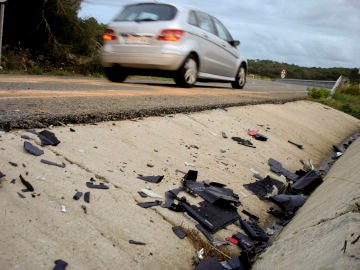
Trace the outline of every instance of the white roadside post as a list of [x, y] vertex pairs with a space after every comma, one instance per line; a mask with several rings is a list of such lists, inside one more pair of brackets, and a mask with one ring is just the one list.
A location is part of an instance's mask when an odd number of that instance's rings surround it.
[[3, 30], [3, 26], [4, 16], [5, 2], [8, 0], [0, 0], [0, 69], [2, 69], [1, 63], [2, 51], [2, 44]]

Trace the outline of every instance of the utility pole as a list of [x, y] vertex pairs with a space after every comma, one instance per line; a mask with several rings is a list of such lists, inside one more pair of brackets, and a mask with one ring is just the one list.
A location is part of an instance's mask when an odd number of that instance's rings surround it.
[[2, 49], [2, 44], [3, 30], [3, 26], [4, 16], [5, 2], [8, 0], [0, 0], [0, 69], [2, 69], [1, 63]]

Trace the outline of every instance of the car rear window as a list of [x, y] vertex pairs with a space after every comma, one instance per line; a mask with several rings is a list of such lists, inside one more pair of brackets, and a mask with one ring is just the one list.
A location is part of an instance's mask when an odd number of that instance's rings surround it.
[[147, 3], [145, 4], [141, 4], [129, 5], [124, 8], [114, 19], [114, 21], [163, 21], [172, 20], [175, 16], [178, 10], [173, 6], [165, 4], [157, 4]]

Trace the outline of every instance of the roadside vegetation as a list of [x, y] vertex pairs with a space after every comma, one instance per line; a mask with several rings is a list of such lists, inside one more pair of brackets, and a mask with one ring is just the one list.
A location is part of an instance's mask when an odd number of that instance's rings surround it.
[[[19, 73], [39, 75], [45, 74], [47, 75], [68, 76], [78, 75], [99, 77], [103, 76], [103, 70], [100, 63], [99, 50], [102, 45], [102, 38], [106, 25], [99, 23], [93, 18], [78, 18], [78, 13], [82, 0], [73, 0], [69, 1], [59, 0], [42, 0], [34, 1], [12, 0], [6, 2], [4, 21], [2, 55], [0, 73]], [[350, 79], [349, 85], [340, 89], [333, 95], [326, 89], [321, 89], [312, 88], [308, 90], [309, 99], [314, 100], [343, 111], [360, 119], [359, 75], [357, 69], [338, 68], [302, 67], [296, 65], [267, 60], [249, 60], [249, 77], [266, 80], [272, 80], [280, 77], [281, 69], [287, 69], [286, 78], [316, 80], [337, 80], [340, 74]]]

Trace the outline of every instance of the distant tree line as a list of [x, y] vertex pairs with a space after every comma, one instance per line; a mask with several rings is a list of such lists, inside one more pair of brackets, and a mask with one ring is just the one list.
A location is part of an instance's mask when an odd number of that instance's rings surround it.
[[[78, 13], [82, 0], [8, 0], [5, 5], [5, 10], [3, 36], [3, 49], [2, 66], [7, 70], [31, 71], [37, 68], [46, 71], [62, 68], [72, 70], [73, 72], [89, 74], [103, 71], [98, 60], [99, 49], [102, 43], [101, 38], [106, 26], [97, 22], [95, 18], [79, 18]], [[272, 78], [279, 78], [282, 68], [287, 70], [286, 78], [331, 80], [336, 80], [341, 74], [359, 81], [358, 69], [336, 68], [308, 68], [267, 60], [256, 60], [249, 60], [249, 73]]]
[[311, 67], [304, 67], [298, 66], [293, 64], [281, 63], [275, 61], [267, 60], [261, 60], [258, 59], [254, 60], [249, 60], [249, 73], [271, 78], [273, 79], [280, 78], [281, 72], [284, 68], [286, 71], [286, 78], [293, 79], [321, 80], [337, 80], [340, 75], [346, 76], [352, 81], [359, 82], [359, 70], [355, 68], [347, 68], [335, 67], [331, 68]]

